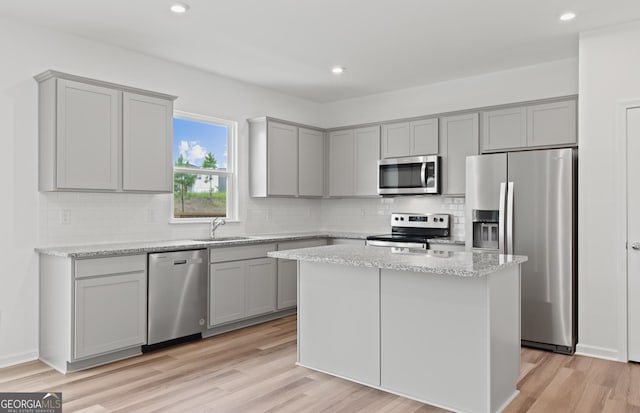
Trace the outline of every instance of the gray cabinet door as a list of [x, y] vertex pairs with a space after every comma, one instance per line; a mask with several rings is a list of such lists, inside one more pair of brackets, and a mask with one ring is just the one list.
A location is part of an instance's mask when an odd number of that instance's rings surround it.
[[391, 158], [396, 157], [409, 156], [412, 147], [411, 143], [410, 122], [402, 122], [400, 123], [386, 124], [382, 125], [381, 135], [381, 154], [382, 158]]
[[173, 192], [172, 168], [173, 114], [173, 103], [170, 101], [132, 93], [123, 92], [123, 190], [161, 192]]
[[443, 183], [443, 195], [465, 195], [465, 173], [466, 157], [479, 154], [479, 128], [478, 124], [480, 116], [476, 113], [469, 114], [440, 118], [441, 132], [440, 137]]
[[252, 316], [271, 312], [276, 309], [276, 260], [271, 258], [257, 259], [245, 261], [246, 281], [246, 316]]
[[79, 359], [136, 346], [146, 344], [147, 297], [146, 276], [145, 270], [133, 273], [120, 275], [113, 275], [76, 280], [75, 289], [74, 358]]
[[410, 156], [427, 155], [434, 155], [438, 154], [438, 118], [431, 118], [433, 119], [428, 119], [410, 122]]
[[378, 187], [378, 181], [377, 177], [378, 171], [378, 162], [380, 155], [380, 126], [361, 128], [354, 130], [355, 150], [355, 164], [356, 168], [355, 175], [355, 195], [360, 196], [373, 196], [377, 195]]
[[120, 91], [58, 78], [57, 84], [56, 169], [56, 188], [61, 189], [100, 190], [117, 190], [119, 182], [120, 105]]
[[483, 112], [483, 116], [482, 151], [488, 151], [526, 147], [527, 143], [526, 112], [526, 107], [517, 107]]
[[209, 296], [209, 327], [243, 318], [245, 315], [245, 261], [235, 261], [213, 264], [210, 267]]
[[323, 178], [324, 170], [324, 134], [320, 131], [302, 128], [298, 129], [298, 169], [299, 173], [298, 192], [299, 196], [323, 196], [324, 184]]
[[268, 191], [269, 195], [280, 196], [296, 196], [298, 191], [298, 128], [293, 126], [270, 121], [268, 125], [267, 157]]
[[353, 130], [332, 131], [329, 135], [329, 196], [353, 196], [355, 189], [355, 168], [354, 163], [355, 155], [354, 134]]
[[531, 147], [538, 146], [567, 145], [575, 145], [577, 141], [576, 125], [577, 121], [576, 114], [576, 100], [572, 100], [529, 106], [527, 108], [527, 145]]

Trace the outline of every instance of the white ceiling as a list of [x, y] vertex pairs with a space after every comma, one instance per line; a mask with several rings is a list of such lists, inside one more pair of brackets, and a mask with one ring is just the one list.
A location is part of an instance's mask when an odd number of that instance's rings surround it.
[[[409, 87], [536, 63], [577, 56], [578, 32], [590, 29], [640, 18], [640, 0], [304, 0], [183, 0], [192, 7], [186, 15], [175, 15], [168, 10], [172, 0], [16, 0], [0, 2], [0, 15], [14, 18], [159, 57], [317, 102], [327, 102]], [[566, 10], [573, 10], [579, 15], [574, 22], [561, 23], [557, 17]], [[330, 74], [330, 67], [343, 64], [348, 70], [341, 76]]]

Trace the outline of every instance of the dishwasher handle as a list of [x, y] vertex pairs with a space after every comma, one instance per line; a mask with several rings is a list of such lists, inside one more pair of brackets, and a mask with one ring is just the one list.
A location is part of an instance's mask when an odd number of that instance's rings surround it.
[[173, 265], [183, 265], [187, 263], [187, 260], [185, 259], [181, 260], [177, 260], [173, 262]]

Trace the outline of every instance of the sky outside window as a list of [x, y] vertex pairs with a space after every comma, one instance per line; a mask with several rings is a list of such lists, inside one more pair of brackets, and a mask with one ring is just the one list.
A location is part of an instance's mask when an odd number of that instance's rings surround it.
[[222, 125], [218, 125], [186, 119], [174, 118], [173, 123], [174, 131], [173, 154], [174, 165], [181, 154], [185, 163], [189, 162], [190, 165], [200, 167], [208, 153], [212, 153], [217, 162], [217, 169], [227, 169], [227, 159], [228, 143], [227, 138], [228, 134], [227, 127]]

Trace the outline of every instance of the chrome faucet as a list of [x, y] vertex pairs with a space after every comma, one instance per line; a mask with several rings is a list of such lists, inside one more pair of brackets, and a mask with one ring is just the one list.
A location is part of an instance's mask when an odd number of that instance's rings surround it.
[[215, 237], [215, 232], [217, 228], [221, 225], [225, 225], [226, 223], [225, 219], [217, 217], [210, 222], [210, 239], [214, 239]]

